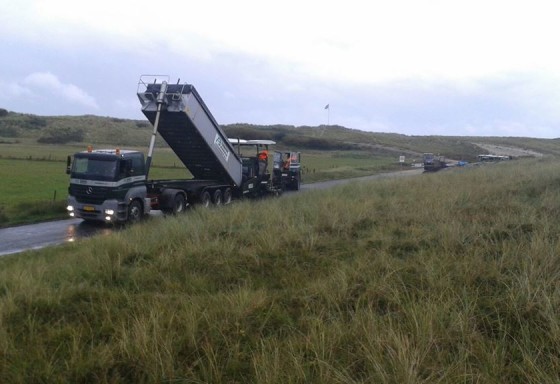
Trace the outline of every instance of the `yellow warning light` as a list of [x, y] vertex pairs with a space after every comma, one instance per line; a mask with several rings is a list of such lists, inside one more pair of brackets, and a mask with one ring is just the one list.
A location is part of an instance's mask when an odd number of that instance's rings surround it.
[[93, 150], [93, 148], [90, 144], [87, 148], [87, 151], [91, 153]]

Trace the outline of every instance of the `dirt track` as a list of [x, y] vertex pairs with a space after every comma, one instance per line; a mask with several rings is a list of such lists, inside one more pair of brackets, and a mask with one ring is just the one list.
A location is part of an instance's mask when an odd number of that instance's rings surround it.
[[497, 145], [488, 144], [480, 143], [472, 143], [483, 149], [491, 154], [496, 155], [504, 156], [521, 157], [540, 157], [545, 156], [541, 153], [516, 147], [512, 147]]

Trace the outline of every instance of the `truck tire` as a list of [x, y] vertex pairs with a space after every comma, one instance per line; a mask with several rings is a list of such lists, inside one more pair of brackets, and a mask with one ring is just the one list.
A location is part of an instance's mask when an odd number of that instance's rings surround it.
[[227, 205], [231, 203], [232, 199], [232, 193], [230, 188], [226, 188], [223, 193], [222, 199], [222, 203], [225, 205]]
[[222, 194], [221, 190], [217, 189], [216, 189], [213, 194], [212, 197], [212, 201], [214, 204], [214, 205], [218, 206], [222, 205], [223, 200], [222, 199]]
[[208, 191], [204, 191], [201, 195], [200, 200], [201, 206], [205, 207], [203, 208], [208, 208], [210, 205], [211, 201], [211, 197], [209, 192]]
[[128, 216], [127, 220], [132, 223], [140, 221], [143, 217], [143, 208], [141, 203], [137, 200], [133, 200], [129, 205], [128, 210]]
[[183, 194], [179, 193], [175, 195], [173, 203], [173, 207], [171, 213], [174, 215], [176, 215], [184, 212], [186, 208], [186, 200]]
[[298, 178], [297, 176], [293, 182], [292, 181], [291, 189], [297, 191], [301, 190], [300, 189], [300, 184], [301, 184], [299, 176]]

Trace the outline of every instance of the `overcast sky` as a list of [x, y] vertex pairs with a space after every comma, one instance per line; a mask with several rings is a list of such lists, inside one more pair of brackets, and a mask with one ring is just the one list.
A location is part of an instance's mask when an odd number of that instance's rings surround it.
[[144, 74], [163, 74], [195, 86], [219, 123], [279, 124], [316, 126], [329, 123], [366, 131], [426, 135], [560, 137], [560, 53], [558, 44], [560, 4], [556, 1], [448, 0], [372, 0], [316, 1], [294, 0], [271, 1], [219, 0], [188, 1], [100, 0], [84, 2], [73, 0], [0, 0], [0, 109], [40, 115], [97, 115], [144, 120], [136, 95], [138, 79]]

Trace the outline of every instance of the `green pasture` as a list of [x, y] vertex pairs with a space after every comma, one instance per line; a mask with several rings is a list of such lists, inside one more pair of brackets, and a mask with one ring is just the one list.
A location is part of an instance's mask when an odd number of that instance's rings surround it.
[[363, 176], [400, 169], [401, 166], [398, 161], [398, 157], [380, 156], [368, 152], [354, 151], [313, 151], [302, 153], [301, 162], [304, 182], [313, 182], [326, 180], [350, 178]]
[[85, 145], [80, 146], [76, 145], [53, 145], [39, 144], [32, 140], [21, 139], [17, 142], [13, 142], [9, 143], [5, 142], [0, 142], [0, 159], [21, 159], [38, 160], [61, 161], [66, 161], [66, 157], [71, 154], [86, 149]]
[[16, 160], [0, 159], [0, 177], [2, 181], [0, 184], [0, 197], [2, 204], [8, 205], [13, 205], [24, 202], [39, 201], [50, 201], [58, 199], [65, 199], [68, 185], [68, 177], [65, 172], [66, 164], [60, 161], [48, 161]]

